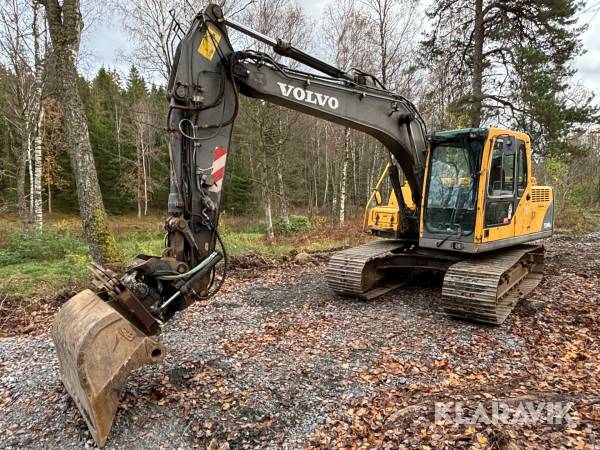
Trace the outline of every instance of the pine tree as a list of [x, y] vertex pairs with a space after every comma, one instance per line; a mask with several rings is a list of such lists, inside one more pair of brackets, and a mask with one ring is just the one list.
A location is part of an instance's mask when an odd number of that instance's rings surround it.
[[107, 210], [113, 213], [121, 213], [127, 210], [129, 206], [126, 196], [120, 186], [120, 179], [126, 171], [124, 155], [120, 152], [118, 122], [124, 108], [120, 91], [118, 75], [101, 67], [89, 86], [89, 99], [85, 101], [86, 113], [90, 130], [90, 139], [99, 173], [101, 173], [100, 182], [101, 190], [107, 206]]
[[573, 74], [572, 60], [583, 51], [579, 37], [585, 28], [577, 25], [576, 16], [583, 6], [580, 0], [536, 0], [525, 2], [510, 0], [499, 2], [491, 0], [436, 0], [430, 10], [429, 16], [435, 24], [423, 45], [424, 59], [432, 70], [444, 69], [453, 81], [452, 90], [464, 93], [449, 108], [459, 112], [468, 113], [468, 125], [478, 128], [482, 122], [500, 123], [509, 121], [516, 126], [528, 125], [536, 130], [539, 138], [545, 142], [561, 141], [575, 125], [595, 120], [590, 98], [575, 106], [568, 105], [564, 95]]

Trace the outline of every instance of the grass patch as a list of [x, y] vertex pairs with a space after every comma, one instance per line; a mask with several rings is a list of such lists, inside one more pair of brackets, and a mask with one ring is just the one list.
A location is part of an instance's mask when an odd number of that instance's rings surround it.
[[17, 295], [27, 296], [53, 294], [62, 289], [79, 283], [88, 277], [86, 268], [89, 262], [87, 247], [80, 238], [69, 233], [55, 230], [48, 230], [42, 234], [36, 235], [28, 235], [15, 232], [9, 235], [0, 249], [0, 294]]
[[[78, 217], [52, 214], [45, 222], [45, 231], [40, 235], [24, 235], [18, 232], [18, 222], [15, 216], [10, 220], [5, 216], [0, 219], [0, 226], [4, 226], [5, 233], [0, 238], [0, 295], [19, 295], [24, 297], [53, 296], [66, 289], [78, 289], [88, 285], [91, 276], [87, 267], [90, 262], [88, 249], [82, 238]], [[322, 251], [337, 247], [352, 245], [363, 242], [366, 238], [360, 232], [360, 224], [352, 222], [343, 227], [321, 224], [306, 231], [292, 236], [278, 236], [272, 244], [267, 242], [258, 221], [226, 217], [220, 228], [228, 253], [232, 256], [242, 256], [255, 253], [274, 258], [286, 255], [293, 251]], [[140, 219], [134, 216], [111, 217], [110, 222], [122, 260], [126, 263], [138, 254], [161, 255], [164, 241], [163, 219], [158, 217], [147, 217]]]
[[574, 206], [569, 206], [562, 210], [556, 219], [556, 232], [563, 234], [572, 234], [581, 235], [596, 231], [600, 231], [600, 212], [586, 209]]
[[72, 261], [68, 259], [48, 261], [36, 261], [9, 265], [0, 267], [0, 295], [35, 296], [53, 295], [62, 290], [81, 286], [89, 280], [89, 273], [87, 269], [88, 260], [82, 263], [83, 258]]
[[278, 240], [269, 245], [262, 234], [257, 232], [239, 232], [226, 230], [222, 236], [229, 255], [234, 256], [239, 256], [255, 252], [261, 254], [268, 256], [275, 257], [289, 253], [292, 247]]
[[116, 235], [117, 246], [124, 261], [128, 262], [135, 256], [139, 254], [154, 255], [161, 255], [164, 245], [164, 232], [155, 232], [153, 233], [134, 233], [126, 235]]
[[35, 234], [31, 235], [20, 233], [14, 233], [10, 234], [7, 241], [0, 249], [0, 266], [37, 261], [48, 261], [64, 259], [69, 255], [85, 254], [87, 249], [81, 239], [68, 233], [63, 233], [53, 230], [49, 230], [42, 234]]

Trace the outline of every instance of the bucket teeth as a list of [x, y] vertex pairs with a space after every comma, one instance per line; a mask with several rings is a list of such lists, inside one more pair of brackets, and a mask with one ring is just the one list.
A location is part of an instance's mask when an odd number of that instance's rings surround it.
[[147, 336], [129, 322], [123, 316], [90, 290], [85, 290], [69, 300], [57, 314], [52, 329], [52, 335], [58, 356], [62, 381], [84, 418], [97, 445], [103, 447], [110, 431], [119, 401], [118, 395], [130, 372], [148, 363], [160, 363], [164, 357], [165, 349], [162, 344]]

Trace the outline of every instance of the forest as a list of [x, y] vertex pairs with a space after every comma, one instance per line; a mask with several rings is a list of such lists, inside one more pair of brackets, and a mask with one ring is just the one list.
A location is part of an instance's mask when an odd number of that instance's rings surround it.
[[[311, 15], [293, 0], [225, 2], [225, 12], [262, 33], [285, 39], [344, 70], [354, 67], [376, 76], [388, 88], [414, 102], [431, 130], [494, 126], [527, 132], [534, 142], [536, 178], [556, 189], [558, 226], [579, 232], [597, 225], [600, 194], [598, 104], [591, 90], [578, 83], [574, 59], [585, 51], [578, 36], [590, 25], [580, 18], [595, 5], [576, 1], [508, 3], [503, 7], [475, 1], [479, 16], [472, 16], [473, 2], [442, 0], [425, 4], [417, 1], [343, 0], [328, 2], [319, 18]], [[226, 175], [223, 211], [228, 215], [251, 217], [261, 222], [269, 238], [273, 239], [273, 222], [288, 222], [290, 213], [337, 224], [361, 214], [374, 185], [388, 160], [380, 143], [364, 134], [264, 102], [243, 98]], [[113, 13], [131, 37], [130, 69], [126, 74], [103, 66], [91, 77], [77, 77], [77, 91], [81, 100], [103, 205], [110, 216], [132, 213], [139, 217], [164, 211], [169, 187], [168, 137], [165, 131], [167, 104], [165, 88], [169, 67], [165, 56], [169, 43], [161, 39], [172, 25], [169, 9], [183, 28], [204, 5], [154, 0], [117, 2]], [[15, 214], [23, 231], [42, 230], [45, 216], [55, 213], [77, 214], [80, 206], [64, 122], [65, 112], [57, 95], [50, 36], [45, 24], [45, 11], [40, 3], [14, 0], [3, 2], [1, 58], [0, 135], [0, 208], [3, 214]], [[266, 51], [261, 45], [233, 32], [234, 45]], [[107, 12], [84, 4], [92, 23]]]

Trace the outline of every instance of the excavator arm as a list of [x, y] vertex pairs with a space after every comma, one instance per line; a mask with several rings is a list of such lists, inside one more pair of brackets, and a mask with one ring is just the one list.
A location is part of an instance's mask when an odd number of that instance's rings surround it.
[[[144, 364], [159, 362], [164, 355], [164, 347], [152, 337], [160, 332], [161, 325], [199, 299], [208, 298], [216, 293], [225, 279], [227, 268], [227, 255], [218, 230], [219, 215], [226, 169], [235, 119], [239, 111], [239, 94], [273, 103], [364, 132], [379, 140], [390, 153], [392, 186], [400, 193], [397, 163], [410, 187], [414, 204], [420, 206], [426, 145], [425, 125], [414, 105], [404, 97], [388, 91], [372, 76], [359, 71], [345, 72], [297, 49], [285, 42], [271, 38], [224, 17], [218, 5], [210, 5], [202, 14], [198, 14], [177, 48], [168, 85], [169, 111], [167, 121], [170, 143], [171, 173], [165, 248], [161, 256], [139, 255], [121, 277], [100, 266], [93, 267], [97, 292], [84, 291], [69, 301], [57, 315], [53, 328], [53, 335], [59, 358], [63, 382], [82, 413], [98, 446], [104, 446], [118, 405], [117, 393], [130, 371]], [[228, 28], [235, 29], [270, 46], [274, 52], [302, 63], [312, 71], [299, 71], [283, 65], [267, 54], [251, 51], [234, 51], [228, 36]], [[406, 232], [415, 239], [418, 213], [407, 220]]]
[[[315, 58], [278, 39], [273, 39], [224, 17], [218, 5], [211, 5], [195, 19], [190, 29], [178, 46], [168, 87], [170, 106], [168, 123], [172, 164], [171, 193], [169, 198], [168, 241], [166, 254], [192, 268], [212, 253], [219, 238], [217, 229], [223, 182], [234, 123], [239, 109], [239, 95], [259, 99], [314, 116], [367, 133], [380, 141], [389, 152], [392, 166], [389, 172], [392, 184], [399, 192], [400, 184], [396, 161], [410, 187], [414, 204], [420, 205], [426, 144], [425, 125], [414, 105], [404, 97], [388, 91], [372, 76], [358, 71], [348, 73]], [[228, 28], [233, 28], [270, 46], [275, 53], [295, 60], [309, 67], [313, 72], [295, 70], [276, 61], [268, 54], [251, 51], [234, 51], [228, 36]], [[417, 215], [404, 219], [406, 232], [416, 239]], [[194, 291], [202, 296], [208, 292], [205, 278]], [[186, 306], [182, 298], [177, 309]]]

